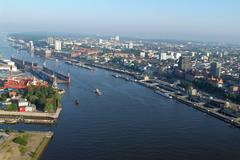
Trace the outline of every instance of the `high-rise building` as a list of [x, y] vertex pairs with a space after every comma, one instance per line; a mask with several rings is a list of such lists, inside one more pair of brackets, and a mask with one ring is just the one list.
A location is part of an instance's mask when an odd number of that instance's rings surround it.
[[192, 68], [192, 64], [191, 57], [187, 56], [181, 56], [179, 59], [178, 65], [180, 70], [181, 70], [185, 72], [190, 71]]
[[54, 43], [54, 38], [52, 37], [48, 37], [47, 42], [49, 45], [53, 45]]
[[59, 40], [55, 40], [55, 50], [57, 51], [61, 51], [61, 41]]
[[29, 47], [31, 51], [34, 51], [34, 46], [33, 41], [29, 41]]
[[117, 35], [115, 38], [116, 41], [119, 41], [120, 39], [119, 35], [118, 37]]
[[221, 75], [221, 63], [216, 62], [212, 62], [211, 65], [210, 72], [211, 70], [211, 76], [217, 78], [219, 78]]

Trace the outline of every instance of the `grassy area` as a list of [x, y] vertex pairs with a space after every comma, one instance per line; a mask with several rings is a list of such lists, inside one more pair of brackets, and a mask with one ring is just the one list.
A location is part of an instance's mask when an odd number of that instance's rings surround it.
[[36, 152], [31, 152], [31, 160], [38, 160], [39, 158], [42, 154], [50, 141], [50, 139], [46, 137], [43, 138], [43, 139], [35, 151]]
[[9, 132], [9, 138], [6, 139], [0, 146], [0, 160], [38, 160], [43, 153], [47, 147], [49, 142], [50, 142], [52, 135], [52, 133], [48, 132], [16, 132], [12, 131], [14, 132]]
[[24, 135], [19, 136], [13, 139], [13, 142], [19, 144], [19, 150], [21, 154], [25, 154], [27, 150], [27, 147], [26, 147], [28, 143], [29, 135], [28, 134], [24, 134]]
[[21, 136], [19, 136], [13, 139], [13, 142], [19, 144], [21, 146], [26, 146], [28, 141], [29, 135], [25, 134]]

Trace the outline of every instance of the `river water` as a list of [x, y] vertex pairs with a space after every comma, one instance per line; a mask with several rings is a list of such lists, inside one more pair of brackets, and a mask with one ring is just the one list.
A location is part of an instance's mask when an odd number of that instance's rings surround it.
[[[240, 129], [232, 127], [221, 121], [173, 100], [170, 100], [156, 94], [151, 90], [137, 84], [112, 77], [112, 72], [99, 69], [92, 71], [67, 65], [60, 61], [49, 60], [46, 64], [52, 68], [57, 68], [63, 72], [70, 72], [72, 76], [72, 82], [71, 86], [59, 85], [67, 91], [62, 101], [63, 110], [58, 122], [56, 125], [49, 126], [43, 125], [26, 125], [22, 124], [14, 125], [0, 125], [0, 128], [4, 128], [47, 131], [50, 130], [55, 133], [54, 138], [46, 151], [42, 156], [42, 160], [145, 160], [193, 160], [214, 159], [223, 160], [227, 159], [232, 160], [240, 160]], [[0, 52], [5, 57], [9, 57], [13, 55], [20, 58], [33, 60], [42, 63], [44, 60], [23, 52], [17, 55], [15, 50], [9, 47], [5, 36], [0, 35]], [[102, 91], [103, 95], [98, 97], [93, 92], [94, 88], [98, 88]], [[80, 99], [80, 105], [75, 107], [74, 100]]]

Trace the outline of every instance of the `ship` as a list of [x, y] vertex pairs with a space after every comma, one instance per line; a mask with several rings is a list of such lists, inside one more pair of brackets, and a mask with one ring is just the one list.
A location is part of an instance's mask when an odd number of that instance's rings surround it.
[[103, 95], [102, 94], [101, 91], [97, 88], [96, 87], [95, 93], [99, 96]]
[[160, 90], [157, 90], [154, 92], [164, 97], [172, 99], [172, 96], [167, 93], [159, 91]]

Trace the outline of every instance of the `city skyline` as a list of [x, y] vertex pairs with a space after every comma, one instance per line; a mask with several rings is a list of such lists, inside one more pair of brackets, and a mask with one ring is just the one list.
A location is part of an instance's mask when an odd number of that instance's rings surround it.
[[69, 0], [0, 0], [0, 160], [27, 160], [31, 159], [56, 160], [73, 160], [77, 159], [102, 160], [124, 159], [139, 160], [154, 160], [158, 159], [173, 160], [200, 160], [204, 159], [219, 160], [238, 160], [240, 144], [240, 33], [239, 9], [240, 1], [233, 0]]
[[100, 1], [92, 0], [86, 2], [73, 0], [69, 1], [46, 1], [46, 0], [35, 2], [27, 0], [21, 1], [11, 0], [9, 1], [0, 1], [0, 30], [3, 32], [65, 32], [86, 34], [115, 35], [127, 36], [143, 38], [166, 39], [189, 40], [193, 40], [237, 42], [240, 40], [240, 30], [239, 32], [240, 23], [238, 20], [239, 11], [237, 10], [240, 2], [231, 0], [227, 2], [223, 0], [215, 1], [217, 0], [190, 1], [184, 0], [180, 2], [175, 0], [165, 1], [164, 0], [158, 1], [154, 0], [146, 1], [138, 1], [134, 0], [130, 1], [125, 0], [121, 1], [117, 0], [113, 1], [107, 0]]

